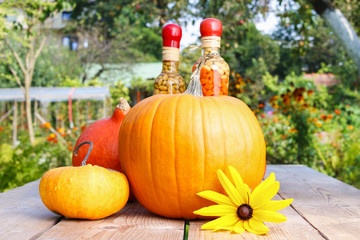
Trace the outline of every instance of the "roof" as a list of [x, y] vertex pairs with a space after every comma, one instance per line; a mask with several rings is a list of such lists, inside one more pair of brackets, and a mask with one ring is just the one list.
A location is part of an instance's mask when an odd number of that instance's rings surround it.
[[[144, 63], [122, 64], [107, 64], [103, 65], [109, 70], [104, 71], [99, 77], [100, 82], [115, 83], [121, 80], [125, 86], [130, 87], [131, 85], [131, 80], [134, 78], [141, 78], [145, 80], [154, 79], [161, 73], [162, 69], [162, 62], [154, 62], [150, 63]], [[91, 64], [86, 68], [87, 76], [91, 79], [102, 67], [98, 64]]]
[[[37, 100], [43, 102], [52, 102], [67, 101], [69, 100], [69, 96], [73, 88], [71, 87], [31, 87], [30, 90], [30, 100]], [[75, 88], [71, 96], [73, 100], [81, 99], [94, 100], [104, 100], [110, 96], [109, 87], [78, 87], [80, 88]], [[0, 88], [0, 101], [25, 101], [24, 95], [20, 88]]]
[[304, 78], [308, 79], [312, 79], [316, 85], [322, 85], [328, 87], [336, 85], [341, 83], [341, 81], [334, 76], [334, 74], [329, 73], [319, 74], [315, 73], [312, 73], [308, 74], [304, 74]]

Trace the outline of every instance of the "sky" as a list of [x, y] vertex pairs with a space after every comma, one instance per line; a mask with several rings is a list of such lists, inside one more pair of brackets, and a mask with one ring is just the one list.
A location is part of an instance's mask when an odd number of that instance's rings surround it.
[[[258, 30], [265, 34], [270, 34], [275, 31], [276, 26], [280, 19], [276, 16], [275, 12], [277, 1], [271, 0], [270, 3], [270, 9], [274, 9], [267, 14], [266, 19], [259, 17], [259, 18], [255, 23], [256, 26]], [[194, 25], [190, 24], [187, 26], [182, 26], [182, 38], [180, 44], [180, 50], [182, 50], [192, 44], [196, 44], [197, 41], [199, 39], [200, 35], [200, 24], [202, 20], [203, 19], [200, 19], [196, 20]], [[200, 45], [200, 41], [197, 44]]]

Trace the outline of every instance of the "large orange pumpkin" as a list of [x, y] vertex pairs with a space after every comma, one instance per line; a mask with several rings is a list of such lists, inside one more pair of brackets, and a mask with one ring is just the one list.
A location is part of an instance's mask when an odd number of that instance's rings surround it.
[[129, 180], [133, 192], [140, 203], [152, 212], [165, 217], [193, 219], [200, 217], [193, 214], [193, 211], [212, 204], [208, 201], [202, 199], [195, 194], [204, 190], [222, 191], [216, 175], [217, 169], [224, 169], [229, 165], [234, 166], [240, 173], [244, 180], [251, 188], [255, 188], [261, 181], [264, 175], [266, 167], [266, 150], [264, 138], [257, 119], [247, 105], [238, 99], [229, 96], [199, 97], [188, 94], [174, 95], [160, 95], [147, 98], [136, 105], [125, 117], [122, 123], [119, 134], [119, 148], [121, 148], [120, 162]]

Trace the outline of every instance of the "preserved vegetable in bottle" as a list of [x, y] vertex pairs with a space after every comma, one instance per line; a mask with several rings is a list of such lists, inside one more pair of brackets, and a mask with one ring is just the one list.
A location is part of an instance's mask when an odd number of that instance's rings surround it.
[[204, 96], [228, 95], [229, 75], [230, 73], [228, 64], [225, 61], [220, 55], [220, 47], [222, 28], [222, 24], [219, 20], [212, 18], [207, 18], [201, 22], [200, 26], [201, 38], [202, 55], [193, 66], [193, 71], [198, 67], [200, 62], [205, 61], [200, 71], [200, 80], [202, 87], [202, 91]]
[[163, 63], [162, 67], [162, 71], [155, 81], [154, 86], [154, 94], [172, 94], [183, 93], [185, 90], [185, 83], [182, 77], [180, 76], [179, 71], [180, 42], [182, 35], [182, 31], [179, 25], [173, 24], [168, 24], [164, 26], [162, 33], [163, 40], [162, 59]]

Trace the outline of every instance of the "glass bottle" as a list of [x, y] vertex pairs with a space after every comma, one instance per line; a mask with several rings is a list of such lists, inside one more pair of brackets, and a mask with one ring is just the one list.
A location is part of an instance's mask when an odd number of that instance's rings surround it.
[[179, 25], [173, 24], [168, 24], [164, 26], [162, 33], [163, 40], [162, 61], [163, 61], [162, 70], [161, 74], [156, 78], [154, 85], [154, 94], [172, 94], [183, 93], [185, 90], [185, 83], [179, 72], [180, 42], [182, 34], [182, 31]]
[[202, 87], [203, 96], [207, 96], [228, 95], [228, 90], [230, 70], [228, 65], [225, 61], [220, 55], [220, 47], [222, 28], [222, 23], [217, 19], [212, 18], [208, 18], [203, 20], [200, 25], [201, 39], [202, 55], [197, 61], [194, 65], [192, 71], [196, 69], [200, 62], [201, 61], [206, 61], [200, 71], [200, 80]]

